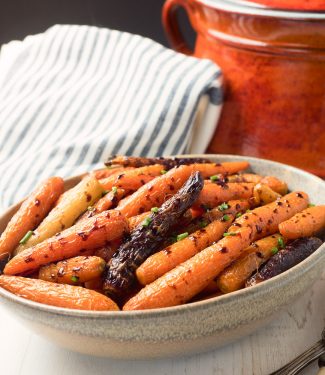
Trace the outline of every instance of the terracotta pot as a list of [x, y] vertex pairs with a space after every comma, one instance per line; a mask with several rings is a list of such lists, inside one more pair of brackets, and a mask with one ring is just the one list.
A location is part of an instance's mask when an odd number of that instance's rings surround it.
[[[177, 50], [186, 54], [193, 54], [198, 57], [212, 59], [222, 68], [225, 76], [225, 103], [220, 122], [208, 150], [212, 152], [255, 156], [276, 160], [300, 167], [325, 178], [325, 12], [305, 12], [277, 10], [245, 2], [220, 0], [166, 0], [163, 11], [163, 22], [171, 44]], [[176, 10], [180, 7], [185, 8], [197, 36], [195, 51], [191, 51], [184, 40], [178, 27]]]

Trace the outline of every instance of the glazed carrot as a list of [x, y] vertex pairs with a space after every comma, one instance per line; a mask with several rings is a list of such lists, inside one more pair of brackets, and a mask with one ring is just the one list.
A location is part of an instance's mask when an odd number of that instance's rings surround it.
[[79, 255], [88, 250], [102, 247], [109, 241], [122, 237], [127, 228], [127, 222], [121, 213], [113, 210], [111, 211], [106, 211], [80, 223], [43, 242], [20, 253], [9, 261], [4, 270], [5, 274], [9, 275], [24, 274], [37, 270], [40, 266]]
[[234, 182], [232, 183], [238, 182], [236, 183], [243, 182], [254, 183], [256, 184], [260, 182], [263, 178], [264, 177], [256, 174], [244, 173], [243, 174], [239, 174], [231, 175], [227, 176], [227, 182]]
[[97, 278], [87, 281], [84, 284], [85, 288], [98, 291], [98, 292], [103, 293], [103, 289], [102, 291], [103, 285], [103, 281], [102, 277], [97, 277]]
[[325, 205], [320, 206], [310, 207], [299, 213], [294, 216], [288, 220], [283, 222], [279, 226], [279, 230], [282, 235], [287, 239], [296, 239], [302, 237], [309, 237], [314, 235], [321, 230], [325, 228]]
[[206, 206], [210, 208], [216, 207], [218, 205], [223, 202], [226, 202], [230, 200], [241, 199], [250, 199], [253, 195], [254, 183], [229, 183], [224, 185], [220, 185], [212, 183], [206, 183], [198, 199], [195, 204], [197, 206]]
[[258, 183], [258, 184], [254, 186], [253, 193], [256, 206], [257, 205], [264, 205], [272, 202], [276, 200], [277, 199], [281, 198], [281, 195], [272, 190], [268, 185], [265, 185], [261, 183]]
[[151, 213], [152, 212], [148, 211], [143, 213], [129, 218], [128, 220], [130, 231], [130, 232], [132, 231], [146, 219]]
[[117, 239], [117, 240], [106, 242], [105, 246], [101, 248], [97, 249], [93, 252], [93, 255], [101, 258], [105, 260], [106, 264], [111, 259], [113, 255], [122, 243], [122, 239]]
[[106, 190], [110, 190], [114, 187], [122, 188], [128, 191], [136, 191], [137, 189], [153, 179], [155, 177], [160, 176], [164, 168], [160, 165], [153, 165], [134, 169], [121, 173], [117, 173], [105, 179], [101, 179], [100, 182]]
[[185, 303], [208, 286], [210, 282], [235, 260], [239, 258], [243, 251], [251, 242], [277, 231], [279, 223], [288, 219], [308, 206], [308, 195], [302, 192], [295, 192], [285, 196], [278, 201], [255, 209], [237, 219], [224, 235], [225, 237], [215, 244], [203, 250], [188, 260], [145, 287], [135, 296], [128, 301], [123, 309], [126, 310], [133, 310], [155, 308], [173, 306]]
[[191, 299], [208, 285], [211, 280], [233, 260], [240, 254], [243, 249], [249, 245], [252, 231], [250, 228], [244, 228], [234, 236], [230, 236], [203, 250], [185, 262], [181, 264], [142, 289], [124, 305], [123, 310], [139, 310], [173, 306], [183, 304]]
[[274, 191], [282, 195], [283, 195], [287, 194], [288, 190], [288, 188], [287, 184], [283, 181], [273, 176], [266, 176], [259, 182], [268, 186]]
[[41, 267], [39, 271], [39, 279], [43, 280], [63, 284], [78, 285], [81, 283], [91, 280], [100, 276], [103, 272], [105, 268], [106, 263], [102, 258], [95, 256], [79, 256], [64, 260], [59, 262], [55, 264], [54, 263]]
[[249, 167], [249, 163], [245, 161], [241, 161], [239, 162], [234, 162], [212, 163], [205, 163], [207, 164], [202, 163], [190, 164], [194, 171], [199, 171], [205, 179], [219, 174], [224, 175], [231, 175], [238, 172], [242, 171], [248, 168]]
[[95, 178], [91, 176], [87, 176], [83, 178], [81, 182], [71, 189], [65, 192], [60, 198], [57, 204], [50, 212], [47, 217], [43, 220], [34, 233], [25, 244], [20, 245], [16, 250], [16, 254], [47, 239], [64, 229], [71, 227], [79, 216], [100, 197], [103, 191], [103, 188]]
[[137, 269], [136, 273], [138, 280], [142, 285], [146, 285], [152, 282], [167, 272], [174, 268], [213, 243], [213, 242], [218, 241], [230, 226], [234, 218], [232, 215], [223, 215], [224, 219], [214, 221], [205, 227], [197, 231], [191, 235], [169, 246], [163, 250], [151, 256]]
[[20, 297], [36, 302], [54, 306], [73, 309], [88, 310], [107, 311], [111, 310], [115, 311], [119, 310], [118, 306], [109, 298], [97, 292], [80, 287], [62, 284], [58, 284], [41, 280], [14, 276], [6, 276], [2, 275], [0, 278], [0, 286], [10, 292], [15, 294]]
[[255, 242], [247, 248], [244, 251], [240, 258], [235, 263], [224, 270], [219, 276], [217, 280], [217, 284], [220, 290], [224, 293], [229, 293], [245, 287], [245, 282], [258, 268], [275, 254], [285, 243], [280, 234], [274, 234]]
[[112, 176], [113, 175], [117, 175], [126, 172], [127, 170], [131, 170], [135, 168], [129, 167], [112, 167], [110, 168], [105, 168], [97, 170], [94, 171], [90, 173], [92, 175], [97, 179], [99, 180], [107, 178]]
[[0, 256], [6, 254], [11, 254], [26, 234], [30, 231], [34, 230], [44, 218], [52, 208], [59, 197], [63, 192], [64, 186], [63, 179], [59, 177], [51, 177], [43, 182], [22, 204], [16, 214], [12, 217], [5, 230], [0, 237]]

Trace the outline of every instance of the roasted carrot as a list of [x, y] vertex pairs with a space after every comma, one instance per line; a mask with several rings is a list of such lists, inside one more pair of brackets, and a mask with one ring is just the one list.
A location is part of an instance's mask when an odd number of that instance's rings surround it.
[[280, 234], [275, 234], [270, 236], [269, 236], [255, 242], [245, 249], [242, 255], [235, 263], [224, 270], [219, 276], [217, 280], [217, 284], [220, 290], [224, 293], [229, 293], [245, 287], [245, 282], [253, 273], [257, 271], [259, 267], [280, 250], [285, 243]]
[[285, 182], [281, 180], [276, 177], [272, 176], [266, 176], [259, 182], [261, 183], [268, 186], [274, 191], [282, 195], [283, 195], [287, 194], [288, 190], [288, 186], [287, 186], [286, 182]]
[[117, 166], [119, 167], [105, 168], [97, 170], [96, 170], [90, 173], [92, 175], [97, 179], [99, 180], [103, 179], [126, 172], [126, 171], [134, 169], [135, 168], [129, 167], [123, 167]]
[[228, 266], [241, 255], [243, 251], [251, 242], [277, 231], [279, 223], [286, 220], [305, 208], [308, 204], [308, 195], [302, 192], [295, 192], [285, 196], [278, 201], [255, 209], [237, 219], [234, 224], [230, 227], [224, 238], [215, 244], [203, 250], [185, 262], [181, 264], [141, 290], [138, 294], [129, 300], [124, 306], [123, 310], [133, 310], [155, 308], [173, 306], [185, 303], [208, 286], [211, 281], [216, 277]]
[[103, 288], [103, 281], [102, 277], [97, 277], [97, 278], [90, 280], [84, 283], [85, 288], [97, 291], [98, 292], [103, 293], [102, 286]]
[[265, 185], [261, 183], [258, 183], [258, 184], [254, 186], [253, 193], [256, 206], [257, 205], [264, 205], [272, 202], [276, 200], [277, 199], [281, 198], [281, 195], [272, 190], [268, 185]]
[[250, 183], [254, 183], [256, 184], [260, 182], [263, 178], [264, 177], [256, 174], [244, 173], [242, 174], [236, 174], [227, 176], [227, 182], [238, 183], [243, 182]]
[[202, 206], [210, 208], [216, 207], [218, 205], [223, 202], [226, 202], [230, 200], [241, 199], [250, 199], [253, 195], [254, 183], [227, 183], [223, 185], [216, 184], [212, 183], [206, 183], [198, 199], [195, 204], [197, 206]]
[[65, 192], [60, 198], [56, 205], [45, 218], [26, 242], [18, 247], [15, 252], [18, 253], [43, 241], [53, 236], [64, 229], [71, 227], [79, 216], [101, 196], [103, 189], [99, 182], [92, 176], [85, 176], [81, 182], [71, 189]]
[[109, 262], [113, 255], [119, 247], [123, 241], [120, 239], [112, 241], [106, 243], [105, 246], [95, 250], [93, 253], [93, 255], [101, 258], [105, 260], [106, 263]]
[[63, 284], [78, 285], [81, 283], [91, 280], [100, 276], [103, 272], [105, 268], [106, 263], [102, 258], [95, 256], [79, 256], [64, 260], [59, 262], [55, 264], [54, 263], [41, 267], [39, 271], [39, 279], [43, 280]]
[[41, 266], [50, 263], [80, 255], [87, 250], [99, 248], [105, 245], [107, 241], [114, 240], [121, 237], [127, 229], [127, 221], [120, 212], [112, 210], [113, 211], [106, 211], [80, 223], [43, 242], [20, 253], [9, 261], [3, 272], [8, 275], [24, 274], [36, 270]]
[[149, 284], [167, 272], [174, 268], [213, 243], [213, 242], [218, 241], [230, 226], [234, 218], [232, 215], [224, 215], [223, 219], [214, 221], [205, 227], [197, 231], [191, 235], [169, 246], [163, 250], [151, 256], [137, 269], [136, 274], [139, 282], [143, 285]]
[[0, 286], [10, 292], [15, 294], [20, 297], [36, 302], [54, 306], [73, 309], [107, 311], [111, 310], [118, 311], [119, 309], [115, 302], [109, 298], [97, 292], [76, 286], [74, 286], [63, 284], [58, 284], [46, 281], [15, 276], [6, 276], [2, 275], [0, 278]]
[[242, 162], [225, 162], [221, 163], [191, 164], [193, 171], [199, 171], [205, 179], [206, 178], [213, 177], [213, 176], [221, 174], [222, 175], [230, 175], [244, 170], [248, 168], [249, 167], [249, 163], [245, 161], [240, 161]]
[[133, 169], [122, 173], [118, 173], [111, 176], [105, 179], [101, 179], [100, 182], [106, 190], [110, 190], [114, 187], [122, 188], [128, 191], [136, 191], [137, 189], [153, 179], [155, 177], [160, 176], [164, 168], [160, 165], [153, 165], [140, 168]]
[[288, 220], [283, 222], [279, 226], [279, 231], [285, 238], [293, 240], [302, 237], [309, 237], [314, 235], [320, 231], [325, 228], [325, 205], [320, 206], [310, 207], [299, 213], [294, 216]]
[[64, 186], [63, 179], [59, 177], [51, 177], [44, 181], [22, 204], [18, 211], [12, 218], [0, 238], [0, 257], [6, 254], [10, 255], [20, 242], [24, 241], [29, 235], [28, 233], [36, 228], [52, 208], [59, 197], [63, 192]]

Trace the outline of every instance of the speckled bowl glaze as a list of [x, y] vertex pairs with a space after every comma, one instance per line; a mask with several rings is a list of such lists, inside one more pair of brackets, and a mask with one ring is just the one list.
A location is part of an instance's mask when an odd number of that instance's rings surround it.
[[[5, 306], [16, 316], [37, 333], [65, 348], [90, 355], [129, 359], [139, 359], [186, 355], [210, 350], [235, 340], [254, 331], [267, 323], [282, 309], [307, 290], [320, 276], [325, 266], [325, 245], [322, 245], [313, 255], [292, 269], [270, 280], [251, 288], [208, 300], [171, 308], [131, 312], [89, 312], [59, 308], [35, 303], [16, 296], [0, 288], [1, 304]], [[208, 155], [212, 160], [218, 162], [240, 160], [244, 159], [250, 161], [252, 171], [266, 175], [274, 175], [288, 182], [290, 190], [300, 189], [307, 192], [314, 203], [325, 204], [325, 183], [320, 179], [305, 172], [289, 166], [265, 160], [227, 155]], [[0, 216], [0, 233], [4, 229], [8, 221], [20, 205], [16, 205]], [[67, 187], [75, 184], [80, 178], [67, 179]]]

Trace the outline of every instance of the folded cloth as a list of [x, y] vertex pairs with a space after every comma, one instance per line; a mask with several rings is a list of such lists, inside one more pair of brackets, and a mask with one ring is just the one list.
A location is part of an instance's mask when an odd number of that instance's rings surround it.
[[107, 156], [113, 154], [152, 156], [204, 152], [214, 132], [222, 105], [221, 74], [219, 67], [209, 60], [190, 57], [177, 53], [149, 39], [137, 35], [95, 27], [70, 25], [56, 25], [42, 34], [27, 37], [23, 42], [12, 42], [2, 47], [0, 55], [0, 175], [1, 206], [5, 207], [21, 199], [32, 190], [38, 182], [51, 175], [70, 176], [98, 167]]

